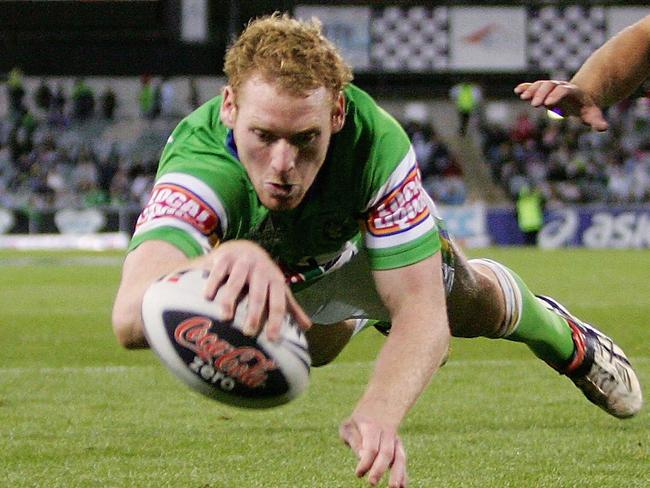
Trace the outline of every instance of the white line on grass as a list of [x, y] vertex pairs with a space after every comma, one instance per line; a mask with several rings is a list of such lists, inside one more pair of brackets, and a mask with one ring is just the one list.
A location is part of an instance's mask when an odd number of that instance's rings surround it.
[[5, 266], [19, 267], [38, 266], [67, 266], [71, 265], [86, 266], [118, 266], [122, 264], [124, 260], [123, 256], [90, 255], [82, 256], [63, 256], [47, 255], [45, 256], [28, 256], [0, 257], [0, 265]]
[[[479, 359], [455, 359], [451, 358], [448, 363], [444, 365], [444, 368], [459, 366], [459, 367], [472, 366], [509, 366], [524, 363], [534, 363], [540, 361], [536, 358], [524, 359], [496, 359], [492, 360], [488, 359], [483, 360]], [[332, 364], [324, 367], [325, 368], [330, 368], [354, 366], [364, 367], [374, 364], [374, 361], [361, 361], [357, 362], [341, 362]], [[633, 365], [637, 363], [646, 363], [650, 362], [650, 357], [642, 356], [634, 356], [630, 358]]]
[[80, 366], [76, 367], [62, 366], [60, 367], [0, 367], [0, 373], [16, 374], [31, 373], [45, 374], [52, 373], [72, 373], [109, 374], [120, 373], [143, 370], [153, 370], [157, 366]]
[[[41, 374], [54, 373], [78, 373], [101, 374], [111, 374], [158, 369], [158, 366], [80, 366], [76, 367], [62, 366], [60, 367], [0, 367], [0, 373], [12, 374], [35, 373]], [[467, 359], [451, 360], [444, 366], [445, 368], [454, 367], [495, 366], [505, 366], [537, 362], [537, 359], [533, 358], [529, 359], [505, 360], [485, 360]], [[368, 367], [373, 365], [375, 361], [360, 361], [356, 362], [340, 362], [323, 367], [329, 369], [347, 367]], [[631, 357], [632, 364], [641, 363], [645, 364], [650, 362], [650, 357]]]

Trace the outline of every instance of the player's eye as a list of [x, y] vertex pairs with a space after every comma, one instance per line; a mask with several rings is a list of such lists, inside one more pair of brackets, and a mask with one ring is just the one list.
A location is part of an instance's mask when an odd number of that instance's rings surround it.
[[271, 133], [258, 129], [253, 129], [253, 132], [259, 140], [265, 144], [271, 144], [277, 140], [277, 137]]
[[319, 133], [315, 132], [311, 132], [303, 133], [292, 136], [290, 140], [291, 144], [297, 147], [305, 147], [315, 142], [319, 134]]

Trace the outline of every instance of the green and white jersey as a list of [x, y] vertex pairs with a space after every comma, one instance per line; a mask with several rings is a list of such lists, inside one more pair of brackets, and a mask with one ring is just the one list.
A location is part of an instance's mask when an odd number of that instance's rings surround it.
[[176, 246], [190, 258], [208, 252], [217, 242], [235, 239], [253, 240], [265, 248], [281, 267], [292, 285], [306, 284], [325, 273], [335, 270], [351, 259], [361, 245], [366, 246], [372, 269], [387, 269], [406, 266], [427, 258], [441, 249], [435, 206], [422, 187], [414, 153], [407, 136], [398, 123], [367, 94], [353, 85], [345, 89], [347, 105], [346, 121], [342, 131], [333, 135], [326, 159], [313, 185], [297, 209], [273, 213], [261, 204], [244, 167], [239, 160], [233, 134], [219, 119], [222, 96], [212, 99], [183, 120], [172, 133], [163, 152], [151, 198], [139, 217], [130, 250], [147, 240], [164, 240]]

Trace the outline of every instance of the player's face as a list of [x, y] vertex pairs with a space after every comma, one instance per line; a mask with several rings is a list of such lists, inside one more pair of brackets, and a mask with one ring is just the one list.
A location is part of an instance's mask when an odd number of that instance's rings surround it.
[[322, 87], [311, 91], [305, 96], [295, 96], [278, 89], [274, 84], [264, 81], [261, 77], [253, 76], [240, 86], [236, 96], [230, 87], [225, 88], [221, 114], [222, 121], [232, 129], [240, 160], [244, 166], [262, 204], [271, 210], [290, 210], [298, 206], [313, 183], [325, 160], [331, 135], [342, 128], [345, 114], [343, 94], [339, 94], [337, 101], [333, 108], [331, 93]]

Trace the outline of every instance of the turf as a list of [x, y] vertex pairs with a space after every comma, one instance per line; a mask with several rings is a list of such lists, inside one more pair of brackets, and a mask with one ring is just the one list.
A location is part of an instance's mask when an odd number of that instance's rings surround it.
[[[356, 338], [333, 365], [313, 370], [309, 392], [287, 406], [265, 411], [248, 411], [226, 407], [195, 394], [176, 381], [149, 351], [127, 352], [117, 347], [110, 329], [110, 306], [119, 280], [120, 254], [101, 254], [0, 252], [0, 487], [364, 487], [353, 475], [355, 459], [337, 437], [337, 427], [362, 391], [383, 338], [370, 329]], [[618, 422], [587, 402], [573, 386], [537, 360], [521, 344], [478, 339], [454, 340], [452, 358], [436, 377], [404, 423], [402, 432], [409, 455], [411, 487], [650, 487], [650, 415], [647, 409], [634, 419]], [[515, 268], [536, 292], [554, 295], [574, 312], [610, 333], [632, 358], [643, 384], [649, 384], [650, 251], [622, 251], [486, 249], [471, 254], [495, 258]]]

